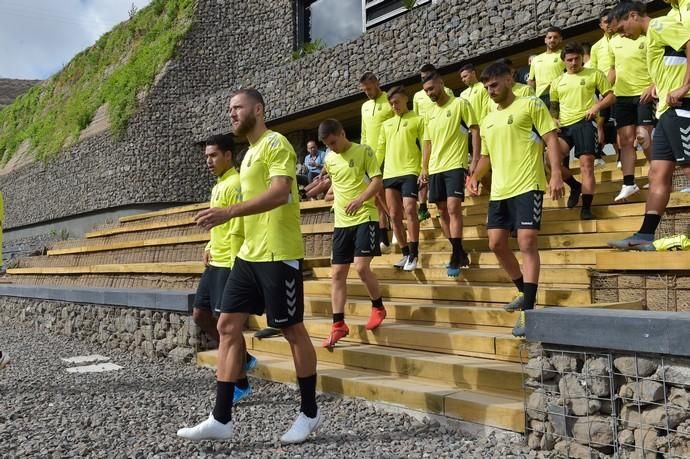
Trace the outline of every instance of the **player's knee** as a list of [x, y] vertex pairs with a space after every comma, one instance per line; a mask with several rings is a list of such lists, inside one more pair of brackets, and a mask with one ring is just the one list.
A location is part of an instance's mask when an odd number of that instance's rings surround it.
[[332, 281], [337, 282], [343, 282], [346, 280], [347, 276], [347, 270], [340, 267], [340, 265], [334, 265], [334, 266], [331, 271], [331, 275]]
[[402, 209], [401, 209], [399, 205], [395, 205], [391, 206], [389, 204], [389, 210], [390, 218], [395, 221], [400, 220], [402, 219], [403, 215]]
[[360, 263], [355, 263], [355, 269], [360, 278], [367, 277], [371, 272], [370, 266], [368, 262], [358, 262]]
[[649, 132], [646, 128], [642, 127], [638, 127], [636, 131], [636, 139], [638, 144], [644, 149], [648, 149], [651, 145], [651, 137]]
[[538, 251], [538, 239], [536, 235], [518, 235], [518, 244], [519, 248], [522, 253], [528, 253]]
[[221, 315], [217, 325], [217, 329], [220, 336], [225, 340], [231, 340], [235, 338], [239, 337], [241, 338], [244, 325], [243, 323], [240, 323], [232, 318], [225, 315]]
[[281, 329], [284, 337], [288, 343], [293, 344], [299, 343], [307, 334], [305, 329], [302, 323], [298, 323]]
[[508, 248], [508, 243], [506, 240], [500, 239], [489, 239], [489, 247], [492, 252], [497, 252], [502, 251]]
[[414, 202], [408, 202], [404, 204], [404, 212], [406, 219], [411, 220], [413, 220], [417, 218], [417, 207], [416, 202], [412, 201]]

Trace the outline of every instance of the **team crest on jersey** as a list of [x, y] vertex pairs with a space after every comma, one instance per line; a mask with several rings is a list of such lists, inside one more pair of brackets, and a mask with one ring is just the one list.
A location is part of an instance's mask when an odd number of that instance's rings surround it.
[[447, 112], [446, 115], [447, 117], [451, 117], [451, 113], [449, 112]]
[[557, 63], [559, 58], [557, 57], [555, 57], [553, 62], [556, 63]]
[[514, 119], [513, 120], [513, 115], [511, 115], [513, 114], [509, 115], [507, 122], [508, 125], [509, 123], [509, 125], [513, 123]]
[[404, 122], [403, 125], [404, 128], [406, 128], [408, 124], [407, 122]]
[[581, 79], [580, 81], [580, 85], [584, 86], [586, 84], [584, 79]]
[[641, 50], [645, 48], [645, 47], [644, 43], [640, 43], [639, 48]]
[[352, 168], [354, 167], [354, 160], [351, 159], [349, 162], [349, 167]]
[[378, 107], [378, 111], [381, 111], [382, 110], [382, 106], [380, 104]]

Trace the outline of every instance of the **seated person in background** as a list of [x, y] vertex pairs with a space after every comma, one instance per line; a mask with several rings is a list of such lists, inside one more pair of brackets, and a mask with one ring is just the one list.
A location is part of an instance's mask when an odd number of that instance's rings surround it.
[[307, 149], [308, 153], [305, 158], [304, 163], [307, 169], [307, 174], [308, 182], [311, 183], [323, 170], [325, 153], [318, 149], [317, 141], [311, 140], [307, 144]]

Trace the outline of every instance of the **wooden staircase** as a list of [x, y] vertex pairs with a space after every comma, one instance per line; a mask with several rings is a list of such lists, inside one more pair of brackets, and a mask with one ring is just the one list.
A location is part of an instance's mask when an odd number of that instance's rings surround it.
[[[522, 342], [510, 334], [516, 316], [501, 309], [517, 292], [488, 248], [485, 225], [488, 196], [467, 198], [463, 212], [465, 216], [464, 246], [470, 253], [471, 266], [457, 279], [449, 279], [445, 272], [450, 247], [435, 218], [423, 222], [420, 240], [421, 268], [411, 274], [391, 268], [400, 256], [398, 248], [374, 261], [374, 270], [380, 281], [389, 318], [373, 333], [363, 329], [371, 307], [365, 288], [352, 271], [346, 314], [351, 333], [330, 352], [319, 345], [330, 329], [331, 320], [329, 251], [333, 220], [328, 202], [302, 202], [302, 226], [307, 256], [304, 267], [311, 272], [305, 283], [305, 324], [314, 343], [319, 362], [319, 389], [519, 432], [524, 430], [521, 360]], [[194, 289], [203, 270], [200, 259], [209, 234], [193, 225], [193, 215], [208, 205], [201, 203], [121, 218], [117, 223], [104, 225], [87, 234], [84, 239], [57, 243], [45, 256], [25, 258], [8, 274], [12, 282], [26, 284], [93, 287]], [[640, 308], [640, 302], [592, 304], [589, 270], [603, 263], [625, 267], [644, 265], [644, 255], [613, 252], [606, 247], [606, 241], [627, 236], [639, 228], [647, 191], [643, 191], [624, 204], [611, 204], [622, 183], [622, 173], [611, 162], [596, 170], [598, 189], [594, 202], [595, 221], [579, 221], [579, 209], [566, 209], [563, 201], [546, 200], [539, 245], [542, 262], [538, 307], [571, 307]], [[247, 348], [260, 359], [256, 375], [276, 381], [295, 382], [289, 345], [282, 337], [259, 340], [246, 332]], [[198, 364], [215, 366], [216, 351], [198, 353]], [[670, 207], [690, 207], [690, 196], [674, 194]], [[266, 326], [264, 316], [250, 319], [251, 330]], [[643, 176], [648, 172], [643, 159], [638, 160], [636, 175]], [[657, 266], [664, 266], [664, 254], [651, 254]]]

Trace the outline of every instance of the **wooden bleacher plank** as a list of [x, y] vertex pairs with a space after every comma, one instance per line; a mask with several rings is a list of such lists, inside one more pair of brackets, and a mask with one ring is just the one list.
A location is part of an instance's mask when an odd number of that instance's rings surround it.
[[621, 271], [625, 270], [634, 271], [664, 271], [683, 270], [690, 271], [690, 252], [681, 252], [675, 251], [673, 252], [617, 252], [596, 256], [596, 269], [604, 271]]
[[173, 215], [179, 213], [194, 211], [198, 211], [206, 209], [210, 206], [208, 202], [204, 202], [202, 203], [198, 203], [174, 207], [143, 213], [126, 216], [118, 218], [120, 223], [127, 223], [154, 217]]

